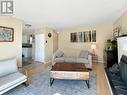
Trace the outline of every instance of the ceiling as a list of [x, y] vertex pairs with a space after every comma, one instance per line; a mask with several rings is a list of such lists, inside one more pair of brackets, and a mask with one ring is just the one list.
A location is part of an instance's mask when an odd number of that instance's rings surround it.
[[97, 24], [111, 23], [115, 21], [127, 7], [127, 0], [15, 0], [15, 13], [14, 11], [15, 16], [16, 16], [24, 20], [25, 23], [28, 23], [32, 25], [32, 27], [36, 27], [45, 26], [51, 27], [55, 29], [59, 29], [72, 28], [82, 26], [89, 26]]

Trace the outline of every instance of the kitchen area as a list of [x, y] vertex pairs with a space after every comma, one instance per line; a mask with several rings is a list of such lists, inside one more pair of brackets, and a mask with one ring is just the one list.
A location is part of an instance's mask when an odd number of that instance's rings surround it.
[[21, 65], [25, 66], [33, 63], [34, 61], [34, 49], [35, 51], [34, 47], [35, 49], [34, 41], [34, 37], [33, 36], [35, 35], [23, 35], [22, 42], [22, 60], [23, 64]]
[[45, 49], [44, 45], [44, 41], [45, 43], [44, 38], [44, 34], [24, 34], [22, 40], [22, 66], [25, 66], [36, 63], [44, 63], [44, 47]]

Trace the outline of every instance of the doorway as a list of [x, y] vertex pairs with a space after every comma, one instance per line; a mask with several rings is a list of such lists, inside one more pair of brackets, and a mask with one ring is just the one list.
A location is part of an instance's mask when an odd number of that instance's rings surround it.
[[44, 53], [45, 49], [45, 35], [43, 34], [25, 34], [23, 35], [22, 46], [22, 66], [26, 66], [36, 63], [44, 63], [45, 57], [45, 51]]

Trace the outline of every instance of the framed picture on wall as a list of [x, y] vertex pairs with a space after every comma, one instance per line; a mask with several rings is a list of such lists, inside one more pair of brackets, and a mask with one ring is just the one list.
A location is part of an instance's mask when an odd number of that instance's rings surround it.
[[71, 33], [71, 42], [77, 42], [76, 31], [75, 33]]
[[14, 28], [7, 27], [1, 26], [0, 27], [0, 42], [13, 42], [14, 40]]
[[86, 42], [91, 42], [91, 31], [87, 31], [85, 37], [86, 35]]
[[96, 30], [91, 31], [79, 32], [75, 32], [70, 34], [70, 38], [71, 42], [96, 42]]
[[92, 42], [96, 42], [96, 30], [93, 30], [92, 33]]

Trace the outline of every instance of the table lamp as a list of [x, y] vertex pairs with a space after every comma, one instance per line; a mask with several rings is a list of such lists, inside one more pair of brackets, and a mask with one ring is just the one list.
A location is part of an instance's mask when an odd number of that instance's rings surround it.
[[95, 55], [96, 45], [94, 44], [91, 45], [92, 53], [94, 55]]

